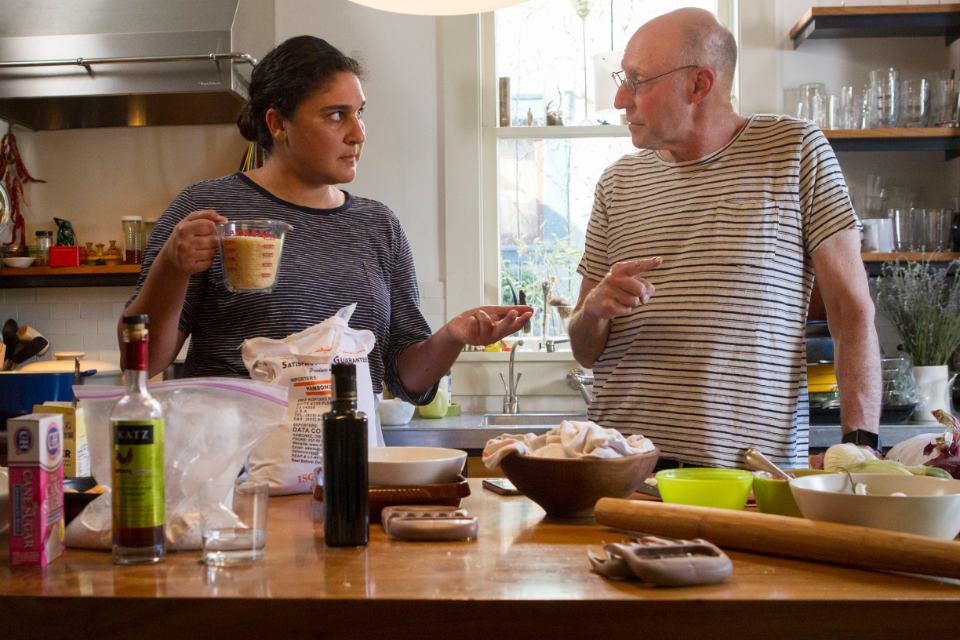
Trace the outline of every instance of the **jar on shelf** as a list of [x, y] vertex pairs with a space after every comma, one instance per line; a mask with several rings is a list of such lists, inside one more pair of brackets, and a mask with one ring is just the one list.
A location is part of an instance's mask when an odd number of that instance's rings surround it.
[[126, 264], [139, 264], [142, 262], [143, 246], [143, 221], [142, 216], [126, 216], [121, 219], [123, 230], [123, 245], [124, 255], [123, 262]]
[[45, 265], [49, 264], [49, 250], [53, 243], [53, 232], [48, 230], [40, 230], [35, 232], [35, 252], [37, 265]]

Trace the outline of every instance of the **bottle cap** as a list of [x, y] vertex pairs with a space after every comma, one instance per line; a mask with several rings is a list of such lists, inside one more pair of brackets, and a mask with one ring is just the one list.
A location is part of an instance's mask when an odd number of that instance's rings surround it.
[[48, 230], [39, 230], [35, 232], [35, 236], [38, 237], [51, 237], [53, 236], [53, 232]]
[[122, 320], [123, 324], [128, 325], [135, 325], [142, 324], [144, 325], [148, 323], [149, 319], [147, 314], [141, 314], [135, 315], [124, 316]]
[[357, 397], [356, 366], [352, 363], [336, 363], [331, 366], [331, 371], [333, 378], [333, 394], [335, 399], [348, 399]]
[[135, 216], [125, 216], [121, 218], [121, 221], [142, 221], [142, 216], [137, 215]]

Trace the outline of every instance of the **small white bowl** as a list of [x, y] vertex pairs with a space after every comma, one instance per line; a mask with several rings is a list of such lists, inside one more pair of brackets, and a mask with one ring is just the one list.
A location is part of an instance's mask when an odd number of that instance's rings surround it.
[[465, 464], [467, 455], [465, 451], [455, 449], [428, 447], [377, 447], [369, 449], [368, 462], [369, 484], [373, 486], [412, 486], [430, 484], [456, 482]]
[[[858, 495], [853, 493], [846, 473], [801, 476], [790, 481], [791, 492], [803, 516], [809, 519], [872, 527], [951, 540], [960, 533], [960, 480], [950, 480], [931, 477], [852, 473], [853, 482], [866, 484], [868, 495]], [[896, 492], [906, 494], [902, 496], [890, 495]]]
[[24, 257], [4, 257], [3, 261], [6, 266], [14, 268], [23, 268], [28, 267], [35, 261], [35, 257], [31, 256]]
[[410, 422], [415, 410], [415, 406], [400, 399], [386, 399], [379, 402], [378, 411], [381, 425], [388, 426], [395, 426], [404, 425]]

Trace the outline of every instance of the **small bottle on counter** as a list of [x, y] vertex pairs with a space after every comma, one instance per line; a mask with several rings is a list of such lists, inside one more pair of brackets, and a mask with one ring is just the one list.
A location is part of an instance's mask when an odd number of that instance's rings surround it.
[[164, 421], [160, 404], [149, 392], [146, 385], [148, 373], [148, 315], [134, 315], [123, 317], [123, 337], [125, 356], [126, 393], [118, 402], [110, 415], [111, 435], [113, 562], [120, 565], [154, 563], [163, 559], [165, 552], [164, 521]]
[[325, 542], [328, 546], [363, 546], [368, 543], [369, 529], [368, 496], [368, 462], [367, 419], [364, 413], [357, 411], [357, 391], [356, 368], [353, 363], [337, 363], [332, 366], [333, 396], [331, 411], [323, 415], [323, 433], [324, 522]]

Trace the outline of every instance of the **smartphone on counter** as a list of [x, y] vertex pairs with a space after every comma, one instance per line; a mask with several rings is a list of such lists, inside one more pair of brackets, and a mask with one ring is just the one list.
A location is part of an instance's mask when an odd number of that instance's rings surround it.
[[482, 487], [501, 495], [522, 495], [520, 491], [514, 486], [512, 482], [504, 478], [489, 478], [482, 481]]

